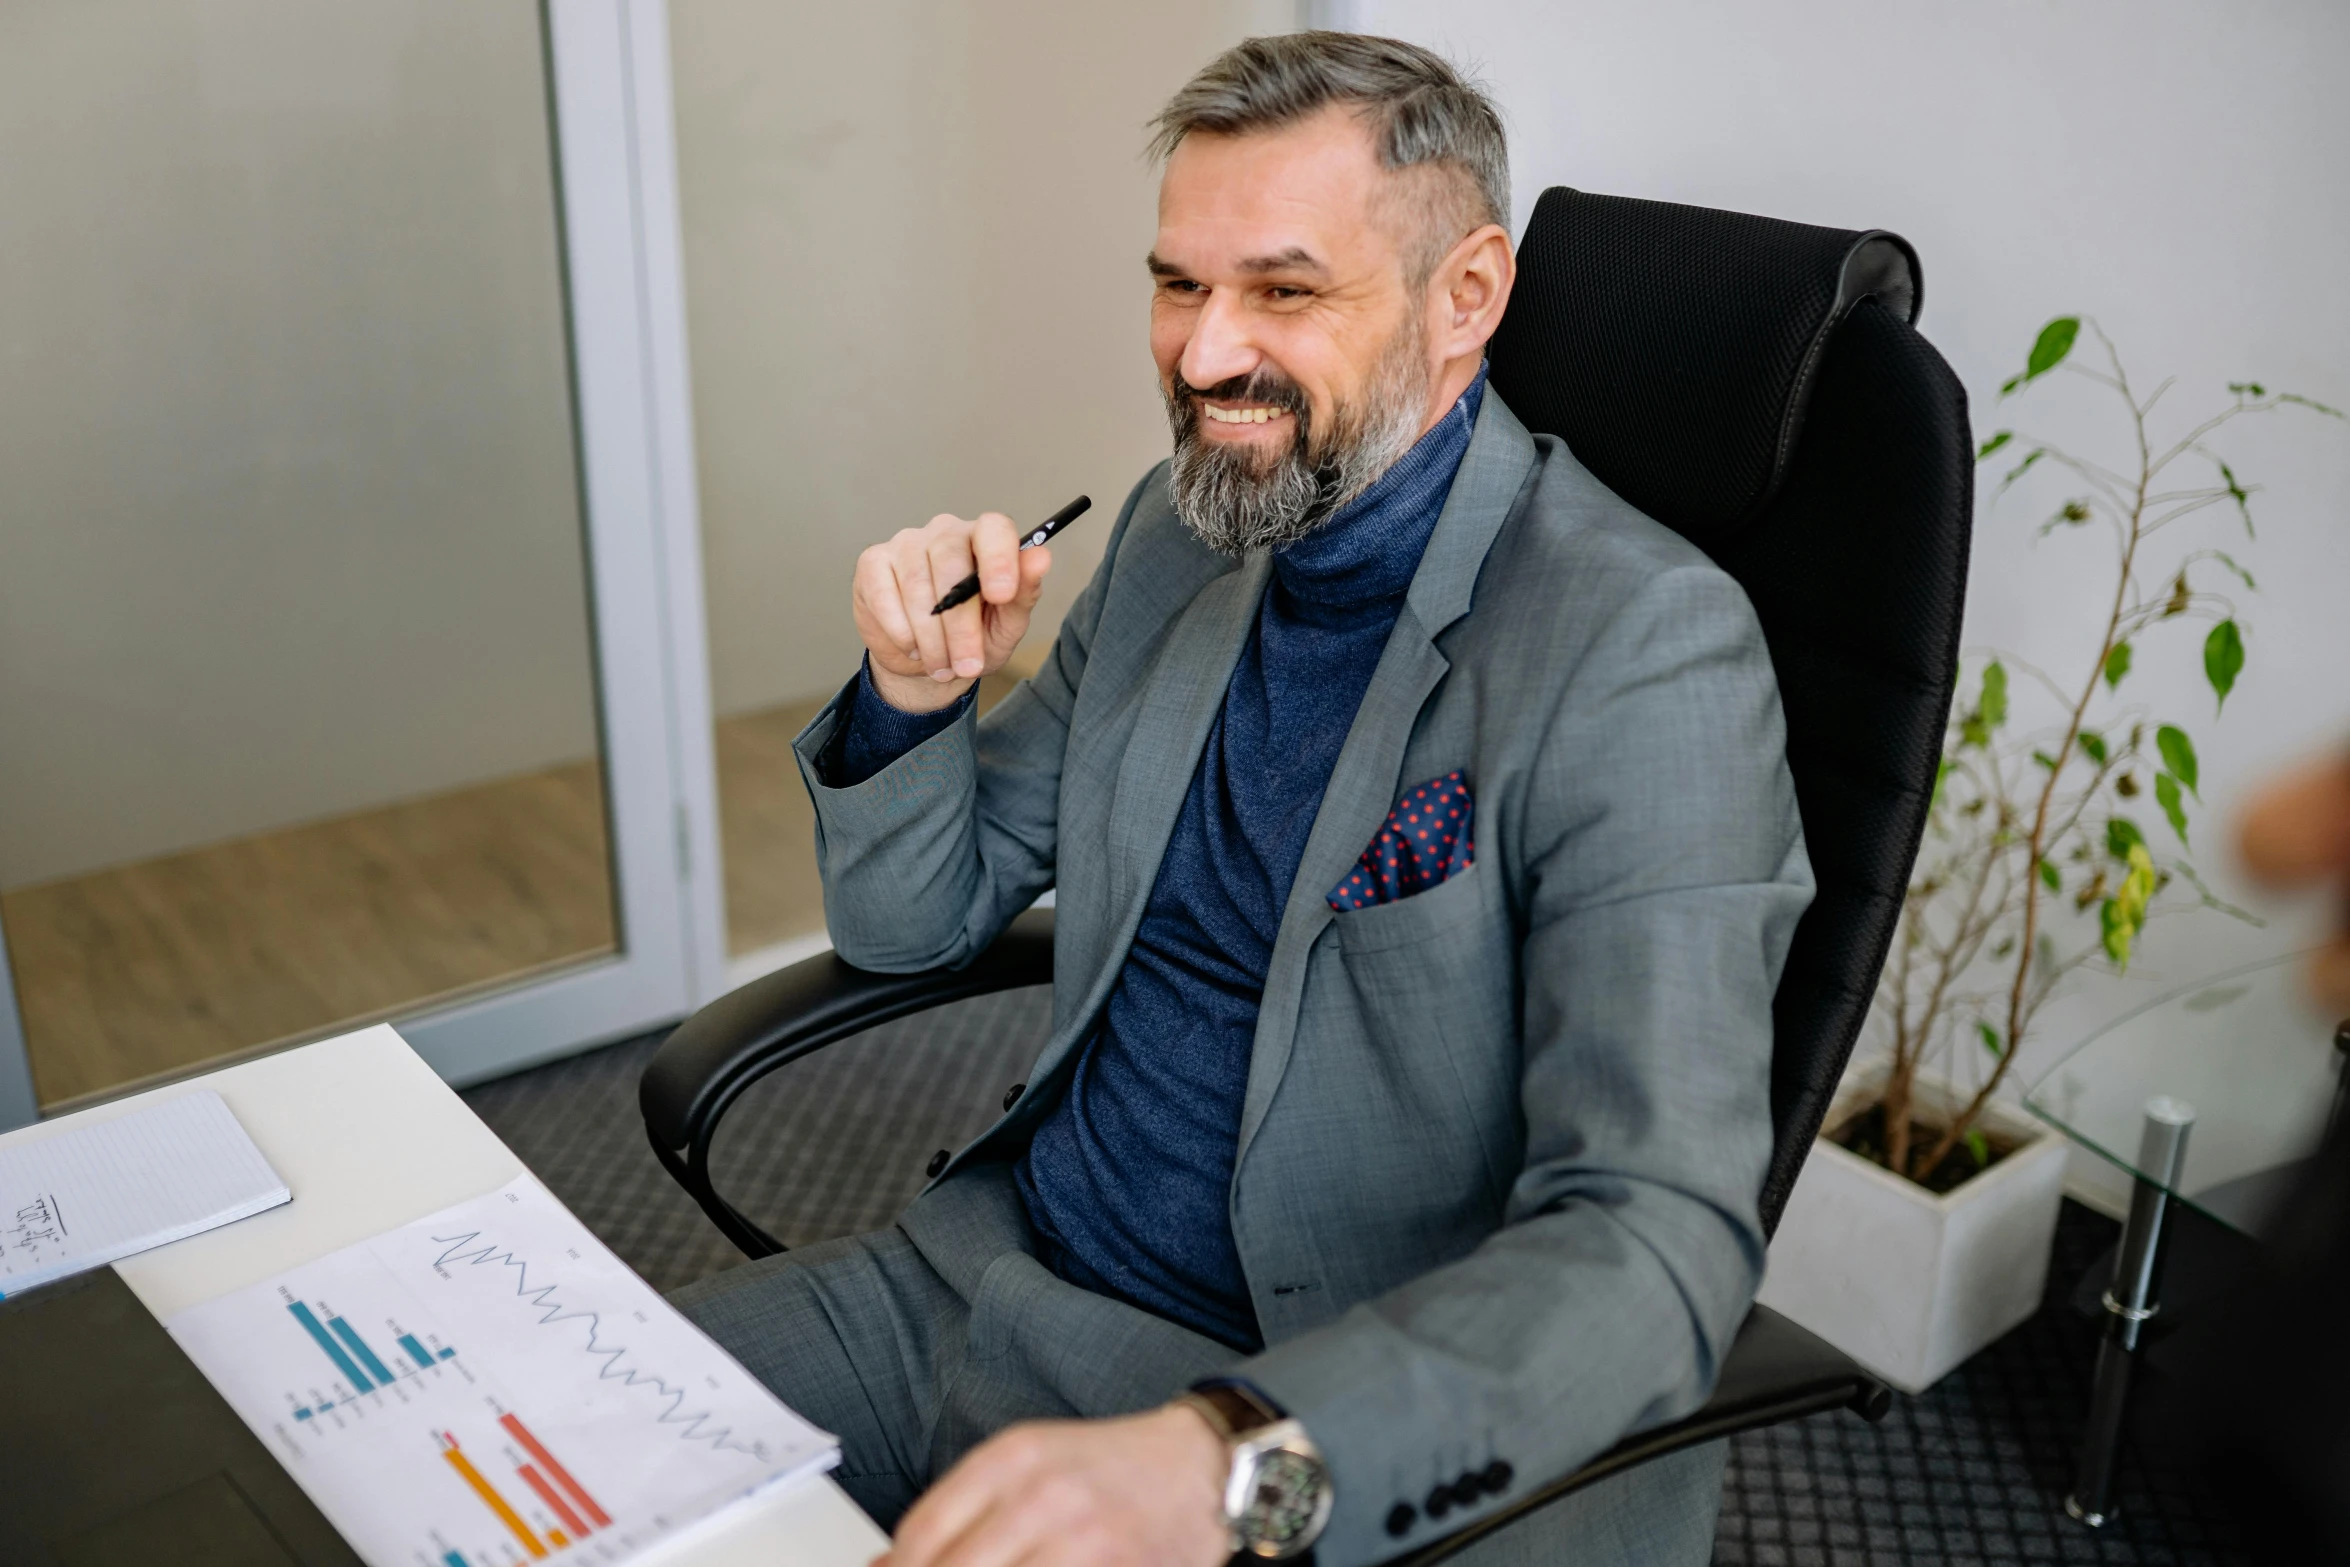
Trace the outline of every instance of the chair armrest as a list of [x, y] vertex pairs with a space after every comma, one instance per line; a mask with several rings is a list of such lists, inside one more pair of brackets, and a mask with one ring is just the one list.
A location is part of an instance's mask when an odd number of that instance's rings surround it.
[[1051, 982], [1054, 914], [1048, 909], [1032, 909], [1016, 917], [996, 941], [965, 968], [892, 975], [860, 971], [828, 952], [763, 977], [713, 1001], [683, 1021], [660, 1046], [640, 1081], [640, 1107], [656, 1156], [730, 1240], [752, 1257], [774, 1255], [786, 1247], [730, 1205], [711, 1185], [708, 1158], [719, 1121], [735, 1100], [763, 1075], [832, 1043], [901, 1017], [983, 994]]
[[1580, 1470], [1532, 1491], [1465, 1528], [1414, 1551], [1390, 1559], [1381, 1567], [1428, 1567], [1567, 1495], [1640, 1464], [1689, 1447], [1831, 1409], [1848, 1408], [1874, 1423], [1890, 1406], [1890, 1387], [1834, 1347], [1767, 1307], [1756, 1305], [1740, 1328], [1710, 1398], [1700, 1410], [1681, 1420], [1629, 1437]]

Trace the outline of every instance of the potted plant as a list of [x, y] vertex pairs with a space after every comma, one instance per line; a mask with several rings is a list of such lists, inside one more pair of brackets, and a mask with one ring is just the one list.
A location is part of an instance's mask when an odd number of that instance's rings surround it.
[[[2218, 713], [2245, 669], [2246, 641], [2233, 593], [2256, 590], [2250, 570], [2210, 540], [2220, 520], [2253, 537], [2252, 493], [2211, 442], [2233, 420], [2290, 406], [2341, 419], [2339, 410], [2245, 381], [2205, 416], [2158, 437], [2156, 411], [2171, 382], [2140, 396], [2096, 322], [2066, 315], [2043, 327], [2002, 402], [2061, 370], [2120, 402], [2128, 438], [2121, 461], [2103, 462], [2010, 428], [1984, 440], [1977, 460], [2006, 459], [1992, 504], [2029, 475], [2065, 474], [2067, 492], [2038, 533], [2104, 540], [2108, 564], [2077, 579], [2085, 626], [2077, 665], [2049, 671], [2000, 652], [1970, 656], [1929, 808], [1927, 831], [1870, 1017], [1869, 1049], [1849, 1075], [1777, 1230], [1762, 1298], [1907, 1391], [1919, 1391], [2038, 1308], [2067, 1161], [2063, 1141], [2001, 1097], [2040, 1010], [2068, 977], [2124, 974], [2153, 920], [2198, 910], [2251, 919], [2213, 895], [2190, 860], [2191, 814], [2200, 802], [2201, 756], [2185, 725], [2137, 700], [2129, 679], [2142, 646], [2201, 627], [2203, 671]], [[2030, 725], [2010, 719], [2017, 696], [2046, 715]], [[2085, 330], [2100, 352], [2077, 356]]]

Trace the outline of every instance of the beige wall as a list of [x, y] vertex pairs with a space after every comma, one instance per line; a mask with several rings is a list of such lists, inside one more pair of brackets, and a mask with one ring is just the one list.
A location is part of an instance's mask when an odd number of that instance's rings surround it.
[[0, 889], [590, 755], [594, 725], [537, 11], [528, 0], [373, 0], [361, 7], [298, 0], [8, 0], [0, 14], [0, 488]]
[[851, 564], [864, 545], [944, 510], [1038, 517], [1083, 490], [1097, 507], [1059, 546], [1047, 607], [1054, 621], [1095, 562], [1119, 503], [1168, 444], [1147, 355], [1143, 258], [1152, 235], [1156, 176], [1141, 157], [1145, 121], [1190, 72], [1240, 37], [1295, 25], [1294, 0], [1221, 0], [1185, 7], [1061, 0], [1020, 4], [879, 0], [844, 6], [800, 0], [672, 0], [688, 300], [716, 707], [723, 716], [825, 691], [853, 671], [859, 648], [846, 609]]

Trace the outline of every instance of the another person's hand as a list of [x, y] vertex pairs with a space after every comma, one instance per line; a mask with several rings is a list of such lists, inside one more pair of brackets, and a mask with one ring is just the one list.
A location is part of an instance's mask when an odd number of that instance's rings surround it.
[[[855, 622], [868, 652], [875, 686], [890, 704], [908, 712], [934, 711], [959, 698], [975, 679], [1002, 668], [1023, 637], [1051, 564], [1047, 547], [1019, 551], [1017, 527], [1003, 514], [987, 513], [972, 521], [944, 514], [861, 552], [853, 577], [852, 604]], [[979, 597], [936, 617], [930, 612], [939, 598], [976, 568], [982, 585]]]
[[1220, 1495], [1229, 1467], [1225, 1444], [1194, 1410], [1175, 1404], [1145, 1414], [1112, 1420], [1039, 1422], [1013, 1426], [969, 1453], [906, 1514], [880, 1567], [1213, 1567], [1227, 1560], [1230, 1544]]
[[2251, 874], [2268, 885], [2289, 888], [2329, 880], [2341, 905], [2332, 939], [2312, 960], [2311, 985], [2326, 1003], [2350, 1012], [2350, 755], [2340, 755], [2292, 772], [2261, 790], [2244, 813], [2240, 831], [2240, 851]]

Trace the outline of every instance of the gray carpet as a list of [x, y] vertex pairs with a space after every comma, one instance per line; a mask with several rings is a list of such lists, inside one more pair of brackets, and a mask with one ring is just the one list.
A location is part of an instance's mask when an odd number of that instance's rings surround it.
[[[2122, 1468], [2121, 1518], [2100, 1535], [2073, 1523], [2060, 1507], [2087, 1388], [2095, 1331], [2060, 1298], [2115, 1232], [2111, 1221], [2067, 1203], [2047, 1303], [2038, 1315], [1922, 1397], [1901, 1400], [1878, 1427], [1835, 1413], [1736, 1439], [1725, 1491], [1715, 1567], [2021, 1567], [2025, 1564], [2142, 1564], [2146, 1567], [2230, 1567], [2248, 1560], [2230, 1524], [2198, 1482], [2135, 1451]], [[884, 1226], [920, 1187], [928, 1157], [983, 1130], [1040, 1046], [1048, 1023], [1049, 992], [1039, 989], [983, 998], [885, 1026], [779, 1071], [748, 1093], [728, 1117], [714, 1161], [721, 1190], [770, 1231], [792, 1244]], [[741, 1258], [654, 1161], [636, 1107], [636, 1080], [659, 1041], [649, 1037], [470, 1089], [464, 1098], [551, 1188], [628, 1263], [665, 1291], [733, 1264]]]

